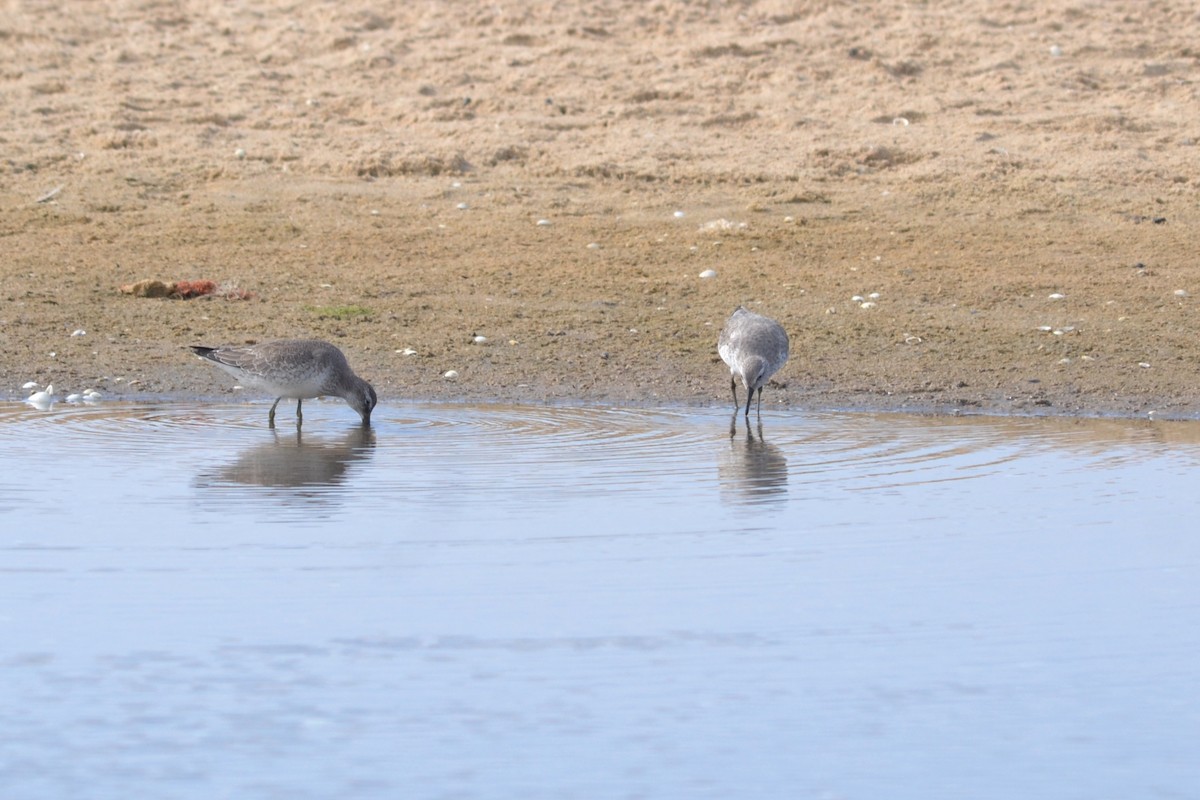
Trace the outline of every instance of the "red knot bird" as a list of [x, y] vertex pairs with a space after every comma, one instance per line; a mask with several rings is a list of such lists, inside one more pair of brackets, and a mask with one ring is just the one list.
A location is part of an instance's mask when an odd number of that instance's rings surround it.
[[371, 413], [377, 402], [376, 392], [367, 382], [354, 373], [342, 351], [330, 343], [318, 340], [281, 340], [250, 345], [214, 348], [191, 345], [192, 351], [198, 356], [214, 363], [232, 375], [245, 385], [275, 394], [276, 399], [269, 412], [269, 425], [273, 428], [277, 404], [285, 397], [297, 399], [297, 425], [302, 423], [301, 403], [303, 399], [339, 395], [360, 415], [364, 426], [369, 425]]
[[736, 410], [739, 406], [736, 389], [739, 378], [748, 392], [745, 415], [749, 416], [751, 401], [757, 389], [758, 395], [758, 410], [761, 414], [761, 399], [763, 387], [771, 376], [783, 366], [789, 355], [789, 341], [786, 332], [778, 322], [739, 306], [726, 321], [718, 339], [718, 352], [723, 361], [731, 368], [731, 384]]

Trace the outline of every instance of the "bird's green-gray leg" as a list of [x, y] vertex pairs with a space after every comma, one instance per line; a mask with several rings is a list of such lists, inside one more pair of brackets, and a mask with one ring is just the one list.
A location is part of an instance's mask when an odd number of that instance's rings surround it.
[[277, 398], [273, 404], [269, 412], [269, 427], [274, 428], [276, 408], [279, 402], [283, 398]]
[[763, 388], [761, 385], [758, 389], [758, 395], [757, 412], [760, 417], [761, 415], [761, 399]]
[[731, 376], [731, 389], [733, 396], [735, 407], [735, 411], [740, 405], [738, 402], [736, 390], [736, 379]]

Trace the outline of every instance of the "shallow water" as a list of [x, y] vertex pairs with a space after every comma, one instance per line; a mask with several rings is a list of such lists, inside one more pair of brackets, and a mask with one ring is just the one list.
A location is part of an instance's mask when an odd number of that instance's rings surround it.
[[6, 797], [768, 798], [1101, 797], [1193, 796], [1200, 779], [1194, 752], [1200, 717], [1192, 700], [1200, 662], [1199, 424], [1136, 421], [919, 417], [861, 414], [764, 413], [761, 432], [722, 411], [444, 405], [381, 407], [366, 435], [343, 403], [306, 403], [304, 432], [265, 429], [266, 405], [114, 404], [39, 410], [0, 403], [0, 742], [0, 784]]

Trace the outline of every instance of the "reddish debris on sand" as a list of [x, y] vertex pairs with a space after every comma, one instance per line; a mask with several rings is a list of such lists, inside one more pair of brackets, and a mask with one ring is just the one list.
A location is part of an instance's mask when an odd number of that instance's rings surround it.
[[174, 287], [173, 296], [185, 299], [212, 294], [216, 291], [216, 285], [213, 281], [207, 280], [197, 280], [195, 281], [181, 281], [175, 282]]
[[138, 297], [189, 299], [199, 297], [221, 297], [232, 300], [249, 300], [254, 298], [254, 294], [227, 283], [219, 286], [211, 280], [200, 280], [167, 282], [153, 279], [147, 279], [131, 284], [119, 286], [120, 292]]

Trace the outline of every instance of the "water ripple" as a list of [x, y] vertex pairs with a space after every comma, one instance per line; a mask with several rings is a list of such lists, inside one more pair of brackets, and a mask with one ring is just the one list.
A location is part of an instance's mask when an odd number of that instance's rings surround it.
[[839, 492], [888, 492], [913, 487], [974, 480], [1016, 471], [1043, 470], [1054, 480], [1056, 454], [1071, 455], [1062, 472], [1114, 468], [1164, 453], [1190, 467], [1199, 461], [1200, 426], [1190, 423], [1035, 418], [925, 417], [892, 414], [770, 413], [759, 425], [717, 410], [495, 405], [396, 405], [378, 409], [369, 437], [348, 419], [341, 402], [308, 402], [303, 433], [285, 424], [268, 432], [264, 404], [138, 403], [106, 402], [90, 406], [57, 405], [43, 412], [18, 403], [0, 403], [0, 429], [11, 441], [37, 443], [26, 458], [122, 463], [168, 450], [182, 463], [195, 465], [192, 486], [230, 502], [253, 489], [252, 502], [294, 503], [299, 510], [335, 506], [351, 491], [359, 504], [384, 508], [397, 501], [450, 508], [470, 499], [503, 505], [542, 504], [566, 498], [604, 498], [650, 495], [670, 502], [694, 492], [717, 492], [729, 503], [758, 504]]

